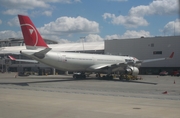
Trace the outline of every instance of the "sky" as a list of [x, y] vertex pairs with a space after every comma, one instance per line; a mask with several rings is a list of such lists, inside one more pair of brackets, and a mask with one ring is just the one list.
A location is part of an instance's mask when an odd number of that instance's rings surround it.
[[44, 38], [57, 41], [61, 43], [81, 42], [83, 40], [86, 42], [93, 42], [106, 40], [119, 39], [124, 39], [144, 37], [169, 36], [180, 35], [180, 27], [178, 11], [178, 0], [0, 0], [0, 39], [15, 38], [22, 38], [22, 34], [17, 16], [19, 14], [28, 15], [31, 19], [43, 37]]

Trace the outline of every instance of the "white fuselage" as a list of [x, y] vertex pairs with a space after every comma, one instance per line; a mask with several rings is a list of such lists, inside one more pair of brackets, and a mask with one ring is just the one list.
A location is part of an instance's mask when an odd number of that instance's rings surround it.
[[[38, 61], [53, 67], [59, 69], [59, 70], [70, 71], [79, 71], [83, 72], [85, 71], [102, 72], [106, 72], [110, 70], [104, 68], [102, 69], [94, 69], [93, 66], [104, 64], [107, 65], [126, 63], [128, 61], [126, 60], [134, 61], [136, 60], [132, 57], [126, 56], [118, 56], [106, 55], [92, 54], [78, 53], [62, 52], [58, 52], [50, 51], [47, 53], [46, 53], [44, 58], [42, 59], [40, 59], [33, 55], [38, 50], [23, 50], [20, 52], [24, 55], [34, 59]], [[118, 68], [118, 71], [124, 71], [124, 66]], [[117, 67], [116, 70], [111, 70], [113, 73], [113, 71], [117, 71]]]

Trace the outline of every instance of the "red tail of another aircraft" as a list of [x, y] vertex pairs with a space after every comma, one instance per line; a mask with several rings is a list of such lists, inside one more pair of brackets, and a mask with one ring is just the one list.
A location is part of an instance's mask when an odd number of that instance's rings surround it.
[[48, 48], [46, 47], [48, 47], [44, 40], [42, 38], [38, 31], [34, 25], [31, 20], [28, 16], [20, 15], [18, 15], [19, 20], [21, 27], [21, 29], [23, 34], [25, 45], [26, 43], [26, 48], [29, 49], [36, 49], [40, 47]]

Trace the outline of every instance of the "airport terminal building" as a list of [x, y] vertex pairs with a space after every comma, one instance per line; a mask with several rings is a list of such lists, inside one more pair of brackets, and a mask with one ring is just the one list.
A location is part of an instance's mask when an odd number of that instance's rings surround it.
[[166, 37], [150, 37], [144, 38], [144, 37], [132, 39], [119, 39], [109, 40], [105, 40], [105, 53], [115, 55], [128, 55], [133, 56], [140, 60], [151, 59], [167, 57], [173, 52], [174, 52], [174, 56], [172, 59], [160, 61], [145, 63], [143, 63], [140, 69], [140, 74], [160, 74], [158, 73], [164, 70], [169, 72], [176, 70], [180, 70], [180, 61], [179, 63], [180, 55], [180, 36], [168, 36]]
[[[46, 39], [44, 40], [57, 51], [65, 51], [76, 52], [105, 54], [116, 55], [121, 55], [132, 56], [138, 58], [139, 60], [150, 59], [160, 58], [167, 57], [173, 52], [174, 52], [174, 57], [171, 59], [160, 61], [155, 62], [143, 63], [141, 67], [140, 68], [140, 74], [160, 74], [158, 73], [164, 70], [169, 72], [176, 70], [180, 70], [180, 65], [179, 61], [180, 57], [180, 51], [179, 53], [180, 48], [179, 43], [180, 45], [180, 36], [168, 36], [164, 37], [145, 37], [130, 39], [120, 39], [106, 40], [103, 42], [73, 43], [57, 45], [58, 42]], [[35, 71], [39, 69], [42, 70], [46, 69], [48, 70], [52, 70], [52, 68], [43, 64], [39, 63], [19, 62], [11, 61], [8, 57], [7, 59], [8, 54], [3, 54], [2, 52], [4, 47], [9, 47], [11, 51], [12, 50], [18, 50], [25, 49], [25, 47], [22, 39], [15, 39], [11, 38], [11, 39], [4, 40], [0, 40], [0, 46], [1, 52], [0, 57], [1, 57], [0, 61], [1, 67], [0, 66], [1, 71], [3, 69], [7, 71], [23, 71], [21, 70]], [[12, 56], [16, 58], [25, 59], [23, 58], [27, 59], [27, 57], [25, 57], [19, 54], [13, 54]]]

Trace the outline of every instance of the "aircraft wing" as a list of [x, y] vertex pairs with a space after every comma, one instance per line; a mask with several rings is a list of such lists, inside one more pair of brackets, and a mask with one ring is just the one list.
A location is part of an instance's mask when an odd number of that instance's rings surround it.
[[149, 62], [158, 61], [165, 60], [173, 58], [174, 54], [174, 52], [172, 52], [170, 56], [165, 58], [161, 58], [153, 59], [141, 60], [135, 62], [137, 63], [145, 63]]
[[26, 62], [37, 63], [39, 62], [35, 60], [31, 60], [21, 59], [17, 59], [12, 56], [9, 55], [8, 57], [12, 60], [17, 61]]
[[97, 64], [90, 67], [90, 69], [92, 69], [96, 70], [104, 68], [109, 67], [112, 65], [110, 64]]
[[121, 67], [123, 67], [127, 66], [127, 63], [117, 63], [113, 64], [97, 64], [90, 67], [90, 69], [96, 70], [101, 69], [109, 68], [114, 69]]
[[108, 68], [112, 70], [118, 69], [119, 68], [123, 68], [129, 66], [134, 66], [134, 64], [136, 64], [141, 63], [139, 64], [144, 63], [150, 62], [157, 61], [165, 60], [173, 58], [174, 54], [174, 52], [172, 52], [170, 56], [165, 58], [150, 59], [144, 60], [139, 60], [135, 62], [131, 62], [119, 63], [105, 64], [97, 64], [90, 67], [90, 69], [94, 69], [95, 70]]

